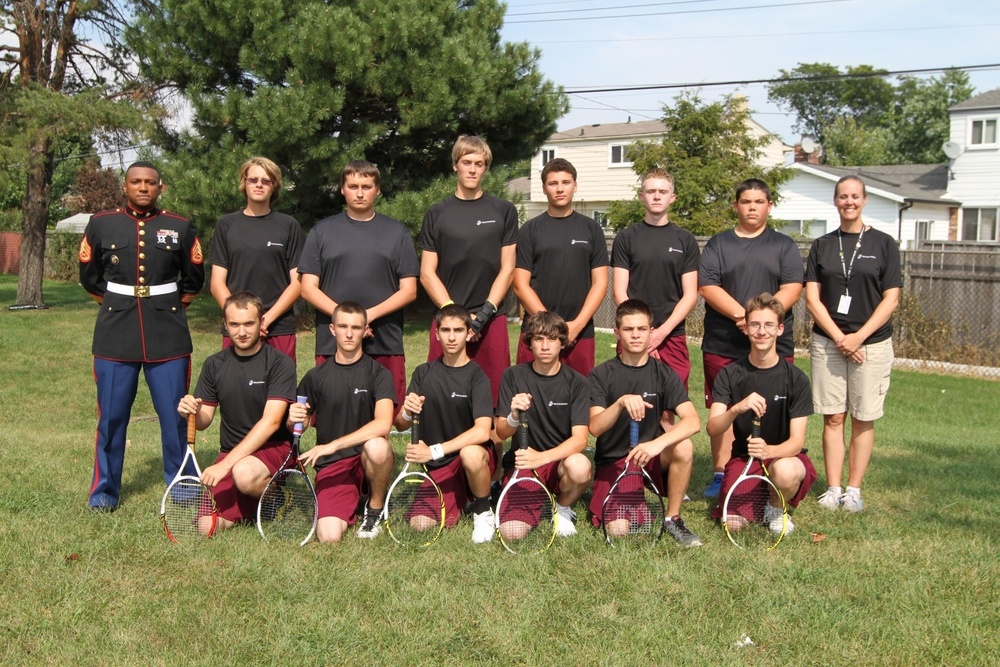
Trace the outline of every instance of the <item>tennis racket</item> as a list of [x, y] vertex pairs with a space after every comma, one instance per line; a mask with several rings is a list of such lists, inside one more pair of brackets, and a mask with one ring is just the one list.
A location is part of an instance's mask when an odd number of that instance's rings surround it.
[[[167, 537], [175, 543], [210, 537], [214, 534], [218, 521], [218, 513], [214, 497], [209, 487], [202, 483], [200, 478], [202, 474], [195, 455], [196, 414], [188, 415], [186, 453], [179, 469], [163, 495], [160, 512], [163, 526]], [[196, 471], [196, 476], [183, 474], [190, 459]]]
[[[603, 504], [601, 522], [606, 542], [613, 545], [620, 542], [656, 542], [664, 531], [665, 507], [658, 488], [645, 469], [629, 460], [624, 469], [613, 484]], [[639, 422], [631, 419], [629, 428], [630, 452], [637, 446], [639, 438]]]
[[[293, 438], [290, 452], [281, 468], [272, 476], [258, 502], [256, 523], [258, 531], [265, 540], [291, 542], [302, 546], [309, 542], [314, 535], [318, 518], [318, 505], [314, 487], [308, 475], [299, 461], [300, 438], [304, 430], [303, 424], [298, 423], [293, 426]], [[307, 396], [297, 396], [297, 403], [304, 404], [307, 400]]]
[[[445, 505], [443, 495], [439, 487], [427, 473], [426, 466], [420, 465], [418, 469], [410, 470], [411, 463], [407, 462], [399, 475], [389, 489], [384, 514], [387, 531], [396, 543], [405, 546], [425, 547], [436, 541], [445, 526]], [[420, 437], [420, 416], [415, 414], [411, 426], [411, 444], [418, 444]]]
[[[722, 509], [722, 522], [729, 540], [740, 549], [762, 549], [768, 551], [775, 548], [784, 536], [787, 528], [787, 509], [783, 495], [771, 480], [764, 462], [750, 456], [747, 464], [726, 495]], [[760, 437], [760, 418], [755, 416], [752, 422], [752, 437]]]
[[[553, 542], [556, 535], [558, 516], [554, 511], [555, 502], [547, 487], [540, 481], [534, 471], [515, 470], [498, 498], [496, 519], [498, 535], [504, 547], [511, 553], [539, 553], [547, 549]], [[526, 411], [521, 411], [518, 448], [525, 451], [529, 444], [529, 430]]]

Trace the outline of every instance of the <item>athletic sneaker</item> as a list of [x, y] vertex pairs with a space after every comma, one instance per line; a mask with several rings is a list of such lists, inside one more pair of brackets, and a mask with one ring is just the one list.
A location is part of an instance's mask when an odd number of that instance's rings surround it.
[[842, 501], [842, 494], [839, 487], [832, 487], [819, 496], [818, 503], [820, 506], [830, 510], [836, 510], [840, 508]]
[[723, 473], [719, 472], [713, 474], [712, 480], [704, 492], [704, 497], [709, 498], [718, 498], [720, 494], [722, 481], [723, 481]]
[[362, 519], [357, 534], [357, 538], [368, 539], [372, 539], [378, 536], [381, 531], [381, 518], [382, 510], [375, 510], [366, 504], [363, 512]]
[[703, 546], [703, 542], [698, 536], [688, 529], [684, 523], [682, 518], [678, 516], [672, 519], [668, 518], [664, 520], [664, 525], [665, 531], [669, 534], [681, 545], [687, 548]]
[[788, 535], [792, 533], [794, 529], [794, 525], [789, 516], [783, 513], [781, 509], [768, 503], [765, 507], [763, 520], [768, 526], [770, 531], [779, 535], [784, 527], [785, 534]]
[[557, 504], [557, 513], [558, 517], [556, 529], [556, 534], [561, 537], [570, 537], [577, 534], [577, 530], [575, 526], [575, 522], [577, 517], [576, 513], [569, 507], [562, 506]]
[[487, 511], [473, 515], [473, 520], [474, 526], [472, 534], [472, 542], [478, 544], [492, 541], [496, 530], [496, 521], [494, 512], [488, 509]]
[[860, 492], [848, 491], [841, 496], [840, 500], [842, 507], [845, 511], [857, 513], [863, 511], [864, 507]]

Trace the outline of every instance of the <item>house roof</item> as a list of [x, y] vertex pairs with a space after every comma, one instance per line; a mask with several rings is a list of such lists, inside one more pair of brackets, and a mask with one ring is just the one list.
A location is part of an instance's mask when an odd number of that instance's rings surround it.
[[965, 101], [950, 107], [949, 111], [963, 111], [985, 109], [1000, 109], [1000, 88], [975, 96]]
[[664, 123], [659, 120], [644, 121], [623, 123], [612, 123], [585, 125], [559, 131], [550, 136], [548, 140], [549, 143], [576, 140], [590, 140], [606, 138], [627, 138], [662, 135], [666, 130]]
[[530, 177], [519, 177], [508, 181], [507, 186], [509, 191], [523, 194], [525, 197], [530, 199]]
[[853, 175], [862, 178], [869, 190], [874, 190], [893, 199], [959, 206], [961, 202], [943, 198], [947, 191], [949, 176], [948, 164], [918, 164], [833, 167], [835, 166], [797, 163], [792, 167], [818, 175], [833, 181], [839, 180], [842, 176]]
[[90, 220], [92, 214], [88, 213], [79, 213], [58, 221], [55, 227], [55, 232], [83, 233]]

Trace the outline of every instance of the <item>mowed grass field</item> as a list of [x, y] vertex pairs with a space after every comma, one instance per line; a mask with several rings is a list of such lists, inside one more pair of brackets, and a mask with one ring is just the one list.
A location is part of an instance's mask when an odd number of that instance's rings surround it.
[[[613, 549], [581, 522], [580, 534], [537, 556], [514, 557], [497, 544], [472, 545], [468, 518], [425, 551], [402, 551], [384, 534], [371, 543], [351, 537], [340, 545], [296, 547], [264, 543], [250, 526], [186, 548], [165, 539], [157, 516], [163, 485], [157, 422], [144, 383], [134, 406], [121, 509], [112, 515], [94, 515], [86, 509], [96, 416], [90, 349], [96, 306], [77, 284], [47, 283], [47, 312], [0, 312], [0, 662], [4, 665], [669, 665], [994, 665], [1000, 663], [1000, 517], [999, 382], [896, 371], [865, 487], [866, 511], [859, 515], [826, 512], [815, 504], [815, 491], [793, 516], [798, 529], [771, 554], [740, 553], [708, 518], [709, 504], [700, 496], [710, 473], [708, 438], [702, 431], [695, 438], [697, 458], [685, 520], [705, 540], [705, 547], [684, 552], [669, 540], [649, 548]], [[218, 314], [207, 294], [189, 311], [195, 338], [195, 378], [205, 357], [219, 348]], [[406, 330], [410, 370], [426, 355], [426, 324], [413, 322]], [[809, 446], [824, 487], [819, 416], [810, 421]], [[218, 422], [199, 436], [202, 464], [217, 453]], [[300, 335], [300, 375], [312, 365], [313, 336]], [[695, 372], [690, 383], [703, 418], [699, 350], [692, 348]], [[0, 276], [0, 305], [14, 302], [15, 278]], [[611, 337], [599, 338], [599, 360], [612, 355]], [[735, 646], [745, 633], [754, 645]], [[826, 535], [815, 543], [809, 532]]]

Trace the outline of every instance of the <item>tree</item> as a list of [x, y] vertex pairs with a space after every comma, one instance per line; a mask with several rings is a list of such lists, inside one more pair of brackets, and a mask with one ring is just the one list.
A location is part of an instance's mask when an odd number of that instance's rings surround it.
[[300, 0], [286, 4], [251, 0], [167, 0], [143, 6], [128, 40], [141, 56], [141, 71], [158, 84], [176, 86], [190, 105], [191, 126], [181, 131], [164, 131], [159, 140], [172, 159], [166, 170], [173, 186], [165, 193], [173, 207], [195, 219], [204, 231], [226, 209], [240, 205], [234, 177], [240, 162], [252, 154], [267, 155], [280, 164], [293, 188], [283, 192], [279, 206], [307, 224], [339, 207], [335, 188], [344, 163], [362, 157], [376, 163], [383, 172], [383, 191], [387, 196], [406, 191], [420, 191], [437, 176], [451, 173], [450, 147], [460, 133], [476, 133], [489, 140], [497, 165], [529, 157], [555, 129], [555, 121], [569, 108], [564, 93], [542, 77], [538, 67], [539, 52], [523, 44], [502, 43], [499, 34], [505, 6], [496, 0], [460, 3], [453, 0]]
[[70, 0], [5, 2], [0, 5], [0, 66], [7, 66], [0, 74], [0, 158], [4, 163], [24, 165], [25, 183], [21, 212], [22, 241], [20, 248], [21, 265], [16, 300], [19, 306], [44, 307], [42, 291], [46, 226], [49, 218], [55, 159], [63, 140], [104, 130], [137, 126], [140, 118], [133, 105], [140, 98], [116, 99], [114, 95], [122, 92], [129, 79], [117, 33], [125, 22], [118, 6], [111, 2]]
[[973, 90], [967, 74], [959, 70], [946, 70], [939, 78], [900, 77], [897, 86], [883, 76], [886, 72], [867, 65], [848, 67], [844, 73], [831, 64], [801, 64], [790, 72], [781, 69], [782, 78], [793, 77], [792, 81], [783, 81], [769, 85], [769, 100], [797, 113], [796, 129], [813, 135], [823, 147], [828, 164], [861, 166], [879, 164], [936, 163], [945, 159], [940, 146], [951, 137], [948, 108], [971, 97]]
[[72, 214], [83, 213], [93, 213], [113, 209], [124, 205], [125, 201], [121, 182], [117, 173], [113, 170], [101, 168], [93, 161], [86, 161], [76, 172], [74, 180], [67, 193], [62, 199], [62, 206]]
[[[750, 115], [743, 96], [729, 96], [712, 103], [704, 103], [697, 93], [685, 92], [676, 97], [673, 106], [665, 106], [663, 120], [667, 130], [660, 142], [636, 142], [629, 146], [627, 153], [638, 176], [657, 166], [667, 169], [675, 179], [676, 201], [671, 205], [670, 218], [696, 235], [711, 235], [734, 224], [736, 219], [732, 206], [736, 185], [748, 178], [760, 178], [769, 184], [776, 195], [778, 188], [791, 177], [790, 170], [781, 166], [766, 168], [757, 163], [770, 139], [766, 136], [755, 136], [750, 127]], [[608, 214], [612, 228], [620, 229], [643, 218], [643, 208], [637, 200], [611, 203]]]
[[948, 69], [939, 77], [933, 77], [928, 80], [911, 77], [903, 77], [898, 88], [897, 99], [897, 108], [893, 130], [898, 163], [911, 163], [932, 164], [942, 162], [946, 159], [941, 147], [950, 137], [950, 123], [949, 108], [972, 97], [975, 88], [969, 84], [969, 75], [961, 70]]
[[826, 163], [833, 166], [849, 166], [894, 164], [896, 159], [894, 140], [892, 129], [884, 127], [866, 127], [853, 118], [847, 117], [838, 117], [825, 127], [825, 140], [823, 150]]
[[891, 115], [896, 98], [894, 86], [885, 80], [886, 70], [876, 69], [870, 65], [848, 66], [843, 73], [837, 66], [824, 63], [801, 63], [791, 71], [780, 70], [780, 78], [785, 80], [770, 84], [768, 90], [768, 101], [797, 113], [796, 131], [812, 135], [821, 144], [826, 144], [826, 127], [837, 118], [852, 118], [859, 125], [870, 127], [886, 127], [891, 125]]

